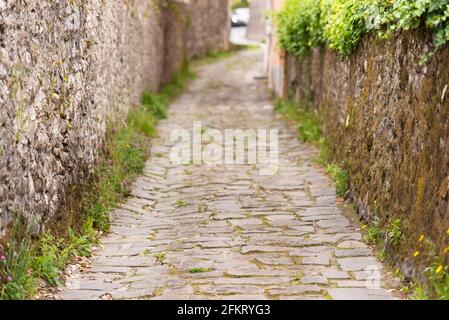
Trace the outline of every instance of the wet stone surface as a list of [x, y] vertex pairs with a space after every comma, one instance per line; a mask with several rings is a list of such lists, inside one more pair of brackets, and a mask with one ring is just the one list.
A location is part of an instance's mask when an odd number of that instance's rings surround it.
[[[171, 105], [168, 120], [161, 121], [158, 127], [160, 137], [153, 140], [152, 156], [146, 164], [144, 174], [135, 183], [130, 198], [113, 212], [111, 233], [102, 240], [102, 248], [92, 262], [91, 267], [84, 272], [73, 273], [67, 280], [67, 285], [57, 296], [62, 299], [390, 299], [394, 297], [384, 288], [371, 288], [374, 282], [383, 286], [382, 267], [374, 257], [373, 252], [362, 242], [359, 230], [342, 214], [333, 183], [313, 161], [316, 151], [310, 146], [299, 142], [295, 131], [274, 113], [271, 100], [264, 81], [254, 79], [261, 73], [260, 52], [252, 50], [238, 53], [232, 57], [213, 64], [197, 67], [198, 78], [192, 82], [186, 92]], [[250, 164], [209, 166], [205, 164], [176, 165], [170, 162], [170, 135], [172, 130], [182, 128], [191, 130], [193, 120], [201, 121], [204, 129], [216, 129], [279, 128], [279, 169], [275, 175], [262, 176], [258, 166]]]

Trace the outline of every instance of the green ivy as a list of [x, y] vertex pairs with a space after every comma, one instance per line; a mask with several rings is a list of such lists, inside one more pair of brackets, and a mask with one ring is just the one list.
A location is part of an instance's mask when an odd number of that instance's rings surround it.
[[396, 0], [383, 17], [383, 23], [388, 26], [388, 32], [390, 33], [396, 30], [409, 30], [417, 28], [423, 24], [423, 22], [428, 29], [432, 30], [434, 37], [434, 45], [436, 50], [441, 47], [449, 41], [449, 0], [417, 0], [413, 1], [407, 0]]
[[283, 10], [277, 14], [279, 38], [282, 45], [286, 50], [292, 53], [303, 57], [307, 55], [311, 48], [323, 45], [324, 43], [323, 32], [323, 26], [321, 16], [321, 0], [287, 0], [286, 4]]
[[323, 19], [324, 37], [327, 44], [330, 48], [334, 49], [343, 54], [347, 54], [354, 50], [358, 45], [363, 36], [370, 30], [379, 27], [379, 13], [385, 11], [385, 1], [375, 0], [324, 0], [322, 4], [325, 19]]
[[278, 35], [282, 46], [289, 52], [301, 57], [307, 56], [311, 48], [325, 46], [334, 49], [345, 56], [356, 49], [364, 35], [376, 29], [381, 37], [387, 37], [399, 30], [411, 30], [423, 26], [432, 31], [434, 36], [434, 49], [431, 53], [437, 50], [449, 41], [449, 0], [287, 0], [285, 6], [276, 16], [278, 27]]

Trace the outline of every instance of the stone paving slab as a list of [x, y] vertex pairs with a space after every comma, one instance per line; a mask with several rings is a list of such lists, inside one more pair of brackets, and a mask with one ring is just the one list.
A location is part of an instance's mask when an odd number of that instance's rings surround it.
[[[134, 184], [130, 198], [113, 211], [111, 233], [102, 240], [102, 249], [89, 270], [71, 275], [67, 282], [67, 286], [58, 296], [63, 299], [281, 299], [392, 299], [390, 292], [381, 288], [371, 289], [372, 276], [382, 274], [382, 267], [365, 244], [358, 229], [343, 214], [333, 183], [313, 161], [317, 153], [314, 147], [298, 142], [296, 132], [274, 113], [271, 98], [264, 81], [256, 80], [261, 71], [261, 55], [259, 51], [251, 50], [237, 53], [232, 57], [214, 64], [197, 67], [198, 76], [184, 93], [171, 106], [168, 120], [161, 121], [158, 127], [159, 137], [152, 142], [153, 157], [146, 162], [144, 173]], [[170, 162], [170, 134], [173, 129], [185, 128], [191, 132], [192, 120], [201, 120], [205, 129], [279, 128], [279, 171], [273, 176], [261, 176], [258, 166], [246, 164], [209, 166], [204, 164], [175, 165]]]

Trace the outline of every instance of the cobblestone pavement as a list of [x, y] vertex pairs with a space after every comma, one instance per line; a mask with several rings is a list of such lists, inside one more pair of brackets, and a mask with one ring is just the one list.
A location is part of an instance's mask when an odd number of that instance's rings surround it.
[[[64, 291], [58, 295], [63, 299], [388, 299], [393, 298], [388, 290], [371, 288], [381, 266], [376, 260], [372, 252], [363, 242], [357, 227], [344, 215], [332, 182], [314, 162], [316, 151], [311, 147], [298, 141], [295, 130], [274, 114], [272, 103], [264, 81], [258, 78], [261, 58], [258, 50], [248, 50], [213, 64], [197, 66], [198, 78], [192, 82], [186, 92], [171, 105], [168, 120], [162, 121], [158, 127], [160, 137], [153, 141], [152, 156], [146, 164], [144, 174], [136, 181], [130, 198], [112, 213], [112, 233], [103, 239], [102, 248], [88, 270], [71, 276]], [[171, 130], [178, 128], [191, 128], [193, 120], [201, 120], [204, 128], [279, 128], [279, 172], [273, 176], [263, 176], [256, 165], [211, 166], [203, 165], [172, 165], [169, 159]]]

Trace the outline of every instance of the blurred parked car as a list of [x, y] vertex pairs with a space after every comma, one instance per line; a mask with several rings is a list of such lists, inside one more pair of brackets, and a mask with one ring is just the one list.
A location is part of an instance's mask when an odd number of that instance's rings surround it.
[[250, 14], [250, 9], [248, 8], [239, 8], [235, 10], [234, 9], [231, 20], [231, 25], [234, 27], [243, 26], [247, 26], [249, 22]]

